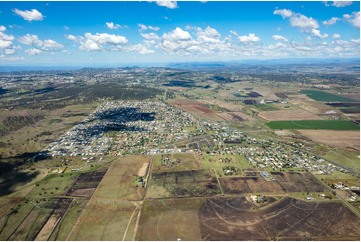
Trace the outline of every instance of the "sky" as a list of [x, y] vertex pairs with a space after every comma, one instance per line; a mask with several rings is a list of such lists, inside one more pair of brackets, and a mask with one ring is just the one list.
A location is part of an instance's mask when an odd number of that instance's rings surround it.
[[347, 58], [360, 56], [360, 2], [343, 1], [339, 2], [304, 1], [280, 2], [234, 1], [230, 2], [212, 1], [190, 1], [91, 2], [59, 2], [49, 1], [31, 2], [17, 2], [9, 1], [0, 3], [0, 65], [27, 65], [66, 66], [151, 63], [168, 63], [194, 61], [221, 61], [255, 59], [301, 58]]

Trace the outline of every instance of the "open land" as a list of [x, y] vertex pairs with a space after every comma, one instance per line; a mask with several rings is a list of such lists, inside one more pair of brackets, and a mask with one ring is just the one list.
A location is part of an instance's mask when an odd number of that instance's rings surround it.
[[243, 240], [359, 240], [360, 228], [359, 96], [359, 71], [341, 63], [336, 68], [327, 64], [300, 66], [288, 65], [275, 71], [274, 66], [265, 68], [258, 66], [216, 67], [189, 70], [178, 68], [100, 68], [66, 71], [0, 73], [0, 184], [0, 240]]
[[358, 131], [352, 131], [320, 130], [299, 130], [299, 132], [303, 135], [313, 140], [313, 141], [325, 144], [336, 147], [343, 148], [351, 148], [357, 150], [361, 149], [360, 148], [360, 132]]

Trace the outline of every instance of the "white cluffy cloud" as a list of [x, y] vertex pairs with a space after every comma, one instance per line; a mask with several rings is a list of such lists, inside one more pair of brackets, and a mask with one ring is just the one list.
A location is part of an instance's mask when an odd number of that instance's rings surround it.
[[139, 33], [140, 32], [150, 29], [148, 30], [158, 31], [160, 28], [156, 26], [147, 26], [143, 24], [138, 24], [139, 29]]
[[118, 51], [130, 52], [132, 51], [137, 52], [141, 54], [147, 54], [154, 53], [154, 51], [149, 49], [145, 46], [141, 44], [129, 44], [127, 38], [123, 36], [105, 33], [99, 33], [93, 34], [89, 33], [85, 33], [84, 36], [80, 36], [68, 35], [65, 36], [67, 39], [79, 44], [79, 49], [85, 51], [109, 51], [113, 52]]
[[323, 25], [324, 25], [328, 26], [336, 24], [336, 22], [340, 20], [340, 19], [336, 17], [332, 17], [331, 19], [324, 21], [323, 20]]
[[121, 27], [120, 24], [115, 24], [112, 22], [106, 22], [106, 24], [107, 28], [112, 29], [117, 29]]
[[118, 35], [103, 33], [97, 33], [94, 35], [90, 33], [85, 33], [84, 36], [86, 38], [82, 38], [79, 49], [89, 51], [99, 51], [103, 50], [105, 45], [108, 45], [115, 46], [128, 43], [128, 41], [126, 37]]
[[337, 39], [339, 39], [341, 37], [340, 34], [336, 34], [336, 33], [332, 35], [332, 38]]
[[[302, 32], [308, 33], [316, 37], [323, 38], [327, 38], [329, 34], [321, 34], [320, 30], [318, 30], [319, 26], [318, 21], [312, 18], [313, 17], [308, 17], [300, 13], [297, 13], [287, 9], [276, 9], [274, 12], [275, 15], [279, 15], [283, 18], [285, 19], [289, 19], [290, 25], [297, 28]], [[337, 21], [334, 19], [330, 19], [332, 20], [326, 21], [325, 20], [324, 24], [333, 24], [333, 21]]]
[[328, 36], [328, 34], [321, 34], [319, 30], [317, 29], [312, 29], [311, 32], [312, 35], [316, 37], [318, 37], [322, 39], [327, 38]]
[[25, 45], [32, 46], [36, 49], [38, 49], [42, 51], [55, 51], [63, 48], [65, 47], [61, 44], [51, 39], [44, 40], [40, 40], [37, 35], [36, 35], [27, 34], [17, 39], [19, 42]]
[[240, 36], [237, 38], [241, 41], [239, 42], [246, 43], [257, 42], [261, 40], [260, 38], [253, 33], [249, 33], [249, 35], [246, 35]]
[[42, 21], [44, 17], [39, 11], [35, 9], [29, 10], [24, 10], [14, 9], [13, 12], [24, 19], [24, 20], [31, 21]]
[[26, 53], [31, 56], [35, 55], [39, 55], [42, 51], [38, 49], [33, 48], [31, 49], [25, 50]]
[[271, 37], [275, 40], [281, 40], [287, 42], [288, 42], [288, 39], [286, 37], [279, 35], [274, 35]]
[[343, 17], [345, 20], [354, 26], [358, 28], [360, 28], [360, 12], [354, 12], [351, 14], [344, 14]]
[[178, 7], [177, 2], [175, 1], [156, 1], [156, 4], [159, 6], [165, 7], [170, 9], [174, 9]]
[[325, 2], [323, 3], [327, 6], [333, 6], [338, 8], [343, 7], [345, 7], [350, 5], [354, 2], [350, 1], [334, 1], [330, 3], [329, 2]]
[[13, 43], [14, 37], [14, 36], [3, 33], [6, 31], [6, 27], [4, 26], [0, 26], [0, 49], [5, 49], [10, 48]]

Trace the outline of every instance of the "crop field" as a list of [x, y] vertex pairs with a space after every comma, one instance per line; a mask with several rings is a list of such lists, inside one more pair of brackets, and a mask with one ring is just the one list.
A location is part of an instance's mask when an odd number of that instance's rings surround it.
[[334, 102], [354, 102], [355, 100], [337, 95], [330, 93], [322, 91], [314, 90], [301, 90], [300, 93], [305, 94], [309, 97], [317, 101]]
[[325, 130], [299, 130], [300, 133], [310, 139], [316, 142], [340, 148], [351, 148], [357, 150], [361, 149], [360, 148], [360, 132], [358, 131], [347, 131]]
[[360, 228], [359, 218], [341, 203], [337, 202], [307, 202], [287, 197], [277, 201], [269, 197], [266, 203], [262, 208], [258, 208], [252, 203], [247, 201], [244, 197], [232, 198], [220, 198], [209, 198], [203, 203], [199, 210], [199, 219], [201, 235], [202, 240], [309, 240], [359, 240]]
[[51, 235], [48, 240], [53, 240], [51, 241], [59, 240], [63, 241], [66, 240], [70, 232], [74, 226], [77, 220], [85, 207], [89, 200], [87, 199], [82, 198], [80, 199], [73, 199], [73, 201], [68, 208], [68, 209], [61, 220], [58, 223], [51, 234]]
[[133, 240], [139, 206], [138, 202], [144, 197], [144, 188], [135, 186], [132, 182], [132, 177], [136, 175], [144, 163], [149, 162], [149, 157], [145, 156], [125, 156], [114, 161], [101, 181], [93, 195], [68, 236], [67, 240]]
[[269, 193], [306, 192], [321, 192], [325, 189], [323, 185], [309, 173], [289, 172], [271, 172], [271, 175], [276, 179], [272, 181], [267, 181], [260, 177], [259, 177], [257, 172], [254, 176], [240, 177], [225, 177], [219, 178], [220, 183], [224, 192], [228, 194], [258, 193]]
[[34, 240], [38, 240], [43, 241], [48, 240], [54, 229], [70, 205], [72, 201], [72, 199], [64, 198], [60, 198], [62, 199], [59, 199], [55, 206], [53, 211], [40, 231]]
[[97, 189], [93, 195], [93, 197], [97, 198], [108, 199], [118, 199], [134, 201], [140, 200], [144, 195], [144, 188], [140, 187], [135, 187], [132, 181], [133, 176], [136, 176], [143, 165], [143, 163], [149, 162], [149, 156], [138, 156], [126, 156], [119, 158], [112, 163], [107, 172], [103, 178]]
[[105, 169], [103, 170], [99, 170], [85, 173], [81, 173], [75, 181], [72, 186], [68, 191], [66, 195], [68, 196], [79, 197], [85, 197], [90, 198], [93, 193], [105, 174], [107, 170]]
[[216, 112], [210, 109], [204, 107], [202, 103], [198, 101], [191, 100], [185, 99], [180, 99], [180, 100], [168, 102], [175, 107], [200, 117], [204, 119], [207, 119], [215, 121], [223, 121], [223, 119], [218, 116]]
[[201, 237], [198, 218], [198, 211], [204, 200], [203, 198], [179, 198], [175, 199], [155, 199], [147, 200], [144, 202], [140, 218], [136, 240], [161, 241], [174, 241], [178, 239], [185, 240], [201, 240]]
[[[122, 240], [127, 231], [128, 223], [131, 223], [136, 211], [133, 203], [129, 201], [125, 201], [108, 199], [91, 198], [91, 199], [83, 211], [78, 220], [69, 234], [66, 240], [80, 240], [84, 241], [97, 240]], [[132, 237], [131, 236], [126, 238], [131, 241]], [[133, 222], [132, 226], [134, 226]]]
[[258, 110], [261, 111], [275, 111], [280, 109], [275, 105], [271, 104], [256, 104], [258, 105], [254, 105], [253, 107]]
[[272, 121], [265, 124], [272, 129], [295, 129], [299, 130], [303, 129], [320, 130], [359, 130], [360, 126], [359, 125], [349, 121], [343, 120], [294, 120], [290, 121]]
[[221, 113], [217, 113], [217, 115], [227, 121], [237, 122], [248, 121], [252, 121], [255, 119], [247, 115], [242, 112], [223, 112]]
[[214, 173], [202, 170], [191, 170], [189, 171], [165, 172], [157, 173], [153, 173], [150, 183], [150, 187], [148, 187], [147, 196], [149, 198], [176, 197], [203, 196], [208, 196], [215, 195], [220, 193], [220, 189], [218, 185], [217, 180]]
[[286, 110], [268, 111], [261, 112], [257, 115], [265, 120], [272, 121], [291, 120], [318, 120], [322, 119], [318, 116], [312, 113], [302, 109], [297, 109], [299, 110]]

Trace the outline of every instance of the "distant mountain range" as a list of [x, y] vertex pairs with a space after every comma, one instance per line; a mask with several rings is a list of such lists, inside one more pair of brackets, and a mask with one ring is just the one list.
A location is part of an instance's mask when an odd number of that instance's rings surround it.
[[256, 59], [238, 60], [226, 61], [190, 62], [168, 63], [150, 63], [118, 64], [112, 64], [111, 66], [102, 64], [99, 64], [92, 66], [88, 64], [76, 66], [30, 66], [0, 66], [0, 72], [34, 71], [66, 70], [73, 70], [92, 67], [95, 68], [105, 68], [128, 67], [165, 67], [181, 69], [190, 69], [227, 68], [254, 66], [259, 66], [266, 65], [264, 66], [283, 65], [306, 65], [329, 64], [344, 64], [348, 63], [359, 66], [360, 62], [360, 58], [283, 58], [281, 59], [270, 59], [262, 60]]

